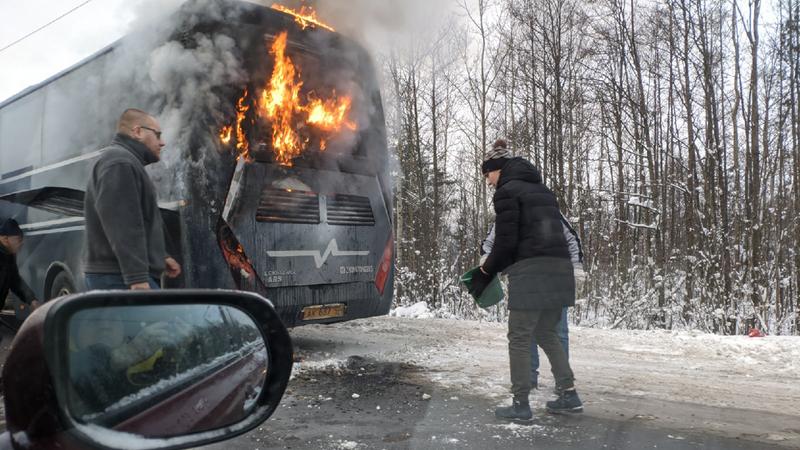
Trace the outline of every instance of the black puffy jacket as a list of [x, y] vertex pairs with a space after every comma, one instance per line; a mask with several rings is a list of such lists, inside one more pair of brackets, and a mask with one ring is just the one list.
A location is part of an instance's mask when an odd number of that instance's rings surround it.
[[574, 305], [574, 276], [568, 246], [564, 236], [560, 210], [555, 195], [543, 183], [539, 171], [527, 160], [513, 157], [502, 169], [493, 201], [496, 214], [496, 237], [492, 251], [483, 265], [484, 270], [491, 275], [504, 271], [509, 277], [509, 309], [544, 309]]

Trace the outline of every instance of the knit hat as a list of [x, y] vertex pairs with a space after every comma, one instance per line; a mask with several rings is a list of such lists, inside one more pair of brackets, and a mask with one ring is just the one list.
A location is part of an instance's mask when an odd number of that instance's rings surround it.
[[14, 219], [7, 219], [0, 224], [0, 236], [22, 236], [23, 233], [18, 224]]
[[484, 175], [489, 172], [502, 169], [509, 160], [513, 157], [509, 149], [506, 141], [502, 139], [498, 139], [493, 145], [492, 148], [485, 156], [481, 169]]

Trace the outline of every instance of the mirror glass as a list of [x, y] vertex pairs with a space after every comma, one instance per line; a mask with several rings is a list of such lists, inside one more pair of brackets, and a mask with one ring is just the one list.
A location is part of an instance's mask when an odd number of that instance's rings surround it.
[[253, 319], [243, 311], [230, 306], [203, 304], [179, 305], [111, 306], [78, 311], [69, 318], [67, 325], [67, 369], [69, 380], [67, 387], [67, 404], [73, 419], [82, 424], [135, 434], [150, 438], [164, 438], [217, 429], [242, 421], [253, 411], [267, 374], [268, 352], [266, 343]]

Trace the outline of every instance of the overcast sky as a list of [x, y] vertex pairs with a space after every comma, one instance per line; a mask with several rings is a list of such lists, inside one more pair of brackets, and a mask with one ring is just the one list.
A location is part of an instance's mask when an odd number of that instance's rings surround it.
[[[94, 0], [69, 15], [32, 36], [0, 53], [0, 102], [31, 85], [35, 84], [68, 67], [121, 37], [136, 16], [136, 11], [148, 0]], [[0, 5], [0, 49], [84, 2], [86, 0], [27, 0], [23, 1], [1, 0]]]
[[[0, 102], [30, 86], [44, 80], [110, 44], [127, 33], [137, 17], [155, 17], [168, 14], [180, 0], [93, 0], [67, 16], [19, 43], [0, 52]], [[443, 5], [456, 3], [452, 0], [326, 0], [320, 2], [322, 15], [331, 20], [342, 33], [349, 34], [355, 29], [360, 33], [376, 34], [382, 30], [402, 33], [447, 12]], [[85, 2], [87, 0], [0, 0], [0, 49]], [[259, 3], [272, 4], [270, 0], [244, 0]]]

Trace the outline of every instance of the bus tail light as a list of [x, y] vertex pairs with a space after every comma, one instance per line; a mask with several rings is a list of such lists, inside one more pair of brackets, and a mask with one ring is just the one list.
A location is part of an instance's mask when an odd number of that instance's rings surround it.
[[248, 286], [253, 287], [259, 286], [264, 288], [263, 283], [257, 275], [250, 260], [245, 253], [243, 248], [232, 231], [224, 221], [220, 220], [218, 228], [218, 242], [224, 258], [228, 265], [238, 289], [248, 290]]
[[385, 247], [381, 260], [379, 264], [375, 281], [376, 286], [380, 294], [383, 295], [389, 275], [392, 269], [393, 249], [393, 235], [390, 234], [390, 236]]

